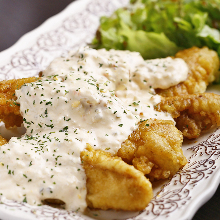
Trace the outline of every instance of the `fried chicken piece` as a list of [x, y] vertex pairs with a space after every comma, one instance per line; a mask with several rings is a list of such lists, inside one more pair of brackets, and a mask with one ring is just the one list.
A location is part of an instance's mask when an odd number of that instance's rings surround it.
[[20, 127], [23, 122], [23, 117], [19, 114], [20, 115], [16, 115], [12, 113], [8, 114], [1, 114], [0, 116], [0, 120], [4, 122], [5, 124], [6, 129], [12, 128], [15, 127]]
[[15, 95], [15, 90], [19, 89], [20, 87], [26, 83], [35, 82], [39, 78], [33, 77], [29, 78], [6, 80], [0, 82], [0, 120], [4, 122], [6, 128], [14, 127], [15, 126], [19, 127], [21, 124], [23, 120], [21, 115], [20, 114], [20, 107], [18, 103], [16, 101], [17, 97]]
[[0, 146], [4, 145], [4, 144], [8, 143], [8, 140], [3, 137], [0, 135]]
[[122, 143], [121, 147], [118, 151], [117, 156], [121, 157], [125, 161], [130, 164], [133, 164], [135, 168], [136, 168], [142, 172], [153, 181], [153, 180], [166, 179], [173, 176], [175, 173], [187, 163], [187, 161], [183, 153], [181, 148], [183, 139], [182, 133], [176, 128], [173, 121], [153, 119], [149, 119], [140, 123], [138, 129], [133, 132], [126, 141]]
[[87, 190], [87, 201], [88, 207], [93, 208], [97, 208], [105, 210], [110, 209], [121, 210], [134, 211], [143, 210], [148, 204], [153, 197], [152, 186], [150, 182], [143, 174], [143, 173], [137, 170], [132, 166], [127, 164], [119, 158], [111, 156], [111, 154], [100, 150], [93, 150], [89, 145], [86, 150], [81, 153], [81, 158], [82, 162], [87, 178], [87, 184], [86, 182]]
[[219, 58], [216, 52], [207, 48], [207, 47], [200, 48], [196, 47], [191, 47], [193, 48], [183, 50], [178, 52], [175, 56], [175, 58], [182, 58], [187, 64], [189, 68], [188, 78], [183, 82], [175, 86], [173, 86], [167, 89], [158, 89], [157, 88], [156, 93], [164, 97], [177, 96], [189, 94], [202, 93], [206, 91], [207, 85], [214, 81], [216, 79], [218, 79], [219, 62]]
[[200, 94], [196, 94], [164, 98], [155, 108], [156, 110], [170, 113], [173, 118], [174, 118], [176, 122], [176, 126], [183, 134], [183, 136], [189, 139], [197, 138], [201, 133], [201, 132], [209, 129], [215, 125], [220, 126], [220, 96], [216, 94], [210, 93], [204, 93]]

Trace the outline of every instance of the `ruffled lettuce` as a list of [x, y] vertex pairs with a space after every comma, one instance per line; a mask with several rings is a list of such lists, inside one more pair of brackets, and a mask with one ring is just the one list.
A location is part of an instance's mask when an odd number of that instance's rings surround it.
[[97, 35], [91, 44], [96, 48], [115, 49], [137, 51], [146, 59], [170, 56], [174, 55], [178, 50], [195, 46], [201, 47], [206, 46], [217, 51], [220, 57], [220, 33], [219, 29], [220, 19], [220, 0], [188, 0], [182, 1], [154, 0], [139, 0], [137, 1], [133, 1], [128, 8], [117, 9], [111, 17], [102, 17], [100, 21], [100, 27]]

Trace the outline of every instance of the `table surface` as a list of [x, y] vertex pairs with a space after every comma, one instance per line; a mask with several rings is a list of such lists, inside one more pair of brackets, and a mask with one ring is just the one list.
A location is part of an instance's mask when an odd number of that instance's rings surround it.
[[[14, 44], [21, 36], [37, 27], [41, 24], [48, 18], [58, 13], [64, 9], [67, 5], [74, 0], [64, 0], [60, 1], [48, 0], [14, 0], [1, 0], [0, 3], [0, 52], [8, 48]], [[220, 220], [220, 207], [219, 209], [220, 201], [220, 185], [212, 198], [205, 204], [199, 209], [193, 218], [193, 220]]]

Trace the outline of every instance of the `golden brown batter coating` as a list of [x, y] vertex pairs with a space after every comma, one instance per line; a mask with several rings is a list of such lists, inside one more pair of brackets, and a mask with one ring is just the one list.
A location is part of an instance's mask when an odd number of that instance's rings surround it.
[[182, 58], [187, 64], [189, 68], [189, 72], [187, 80], [175, 86], [173, 86], [167, 89], [157, 89], [156, 92], [158, 94], [165, 97], [185, 95], [186, 94], [202, 93], [206, 91], [207, 85], [214, 81], [214, 80], [218, 78], [219, 62], [219, 58], [216, 52], [212, 50], [210, 50], [206, 47], [201, 48], [201, 49], [197, 47], [191, 47], [193, 48], [183, 50], [178, 52], [175, 56], [177, 58]]
[[87, 184], [86, 182], [87, 190], [87, 203], [90, 208], [99, 208], [105, 210], [109, 209], [122, 210], [134, 211], [143, 210], [148, 204], [153, 197], [152, 186], [149, 180], [145, 177], [143, 173], [135, 169], [134, 167], [127, 164], [118, 157], [112, 157], [111, 154], [100, 150], [94, 150], [88, 146], [87, 151], [81, 152], [81, 158], [83, 167], [84, 167], [87, 178]]
[[182, 133], [176, 128], [173, 121], [152, 119], [149, 119], [140, 123], [138, 129], [134, 131], [122, 145], [117, 154], [120, 157], [126, 162], [134, 165], [134, 167], [141, 171], [151, 179], [149, 180], [160, 179], [166, 179], [173, 176], [175, 173], [187, 163], [187, 161], [183, 153], [181, 148], [183, 139]]
[[32, 82], [37, 80], [37, 78], [35, 77], [31, 77], [29, 78], [6, 80], [0, 82], [0, 120], [4, 122], [5, 123], [5, 127], [8, 128], [16, 126], [20, 126], [23, 121], [23, 120], [20, 114], [20, 107], [18, 103], [16, 101], [17, 97], [15, 95], [15, 90], [19, 89], [20, 87], [26, 83]]
[[155, 108], [156, 110], [170, 113], [176, 122], [176, 127], [182, 132], [184, 137], [191, 139], [199, 137], [202, 131], [206, 130], [210, 128], [214, 125], [220, 126], [220, 96], [216, 94], [210, 93], [204, 93], [200, 94], [196, 94], [180, 96], [170, 97], [164, 98]]
[[4, 145], [4, 144], [8, 143], [8, 140], [4, 138], [0, 135], [0, 146]]

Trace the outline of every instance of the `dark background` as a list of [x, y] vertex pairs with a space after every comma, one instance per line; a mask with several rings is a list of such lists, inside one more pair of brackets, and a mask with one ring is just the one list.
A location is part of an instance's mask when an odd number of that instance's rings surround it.
[[[37, 27], [41, 24], [48, 18], [58, 13], [64, 9], [67, 5], [74, 0], [11, 0], [0, 0], [0, 52], [8, 48], [14, 44], [21, 36]], [[220, 188], [219, 186], [215, 194], [206, 204], [201, 207], [195, 215], [193, 220], [220, 220]]]

